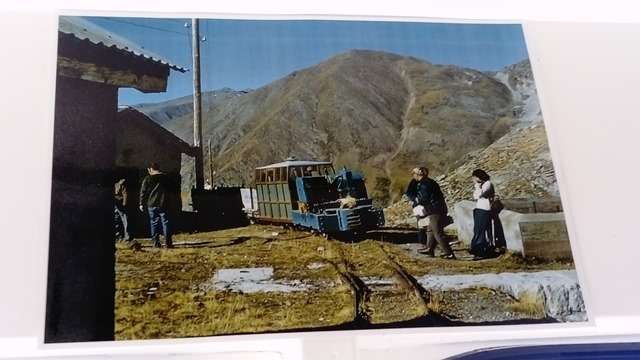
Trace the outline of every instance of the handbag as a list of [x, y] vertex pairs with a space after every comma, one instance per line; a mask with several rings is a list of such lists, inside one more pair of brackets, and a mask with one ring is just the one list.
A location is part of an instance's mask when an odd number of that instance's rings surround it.
[[504, 209], [504, 205], [500, 199], [500, 197], [499, 196], [494, 196], [491, 200], [490, 202], [490, 206], [491, 210], [497, 212], [495, 213], [499, 213]]
[[422, 217], [427, 216], [426, 210], [424, 206], [420, 205], [418, 205], [414, 207], [412, 211], [414, 216]]

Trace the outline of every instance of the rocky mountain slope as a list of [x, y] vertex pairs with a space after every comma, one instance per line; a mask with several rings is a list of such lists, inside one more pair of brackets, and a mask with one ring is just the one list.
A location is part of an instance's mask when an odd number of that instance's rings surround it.
[[505, 84], [512, 94], [513, 116], [518, 119], [518, 123], [526, 125], [531, 124], [542, 123], [542, 115], [538, 98], [534, 77], [529, 60], [523, 60], [498, 72], [493, 75], [497, 80]]
[[[164, 125], [174, 119], [186, 116], [193, 116], [193, 96], [185, 96], [168, 101], [159, 103], [147, 103], [135, 105], [136, 109], [142, 112], [151, 118], [160, 125]], [[249, 91], [238, 91], [227, 88], [203, 93], [201, 99], [203, 108], [209, 108], [225, 101], [244, 94]], [[184, 140], [192, 140], [192, 135], [188, 138], [184, 138]]]
[[512, 93], [513, 115], [517, 120], [512, 126], [509, 132], [481, 151], [471, 152], [459, 161], [460, 166], [439, 178], [441, 184], [451, 203], [464, 199], [471, 199], [473, 190], [470, 172], [480, 167], [489, 173], [498, 193], [504, 198], [518, 198], [560, 196], [552, 160], [534, 80], [529, 61], [527, 60], [513, 65], [494, 75], [497, 79], [506, 85]]
[[[370, 193], [382, 207], [396, 202], [404, 192], [411, 168], [418, 165], [429, 166], [432, 177], [440, 179], [450, 202], [468, 197], [470, 172], [477, 167], [485, 168], [493, 177], [501, 195], [523, 197], [558, 193], [530, 63], [525, 60], [496, 73], [484, 73], [460, 67], [436, 65], [420, 59], [376, 51], [352, 50], [305, 69], [300, 70], [254, 91], [235, 93], [229, 90], [226, 100], [203, 104], [203, 144], [211, 141], [216, 185], [251, 185], [254, 168], [294, 156], [300, 159], [331, 160], [336, 167], [346, 166], [364, 173]], [[182, 112], [175, 109], [175, 104], [156, 104], [155, 114], [170, 114], [159, 122], [186, 141], [192, 140], [192, 105], [183, 98]], [[184, 187], [189, 188], [194, 182], [193, 162], [187, 162], [183, 168]]]

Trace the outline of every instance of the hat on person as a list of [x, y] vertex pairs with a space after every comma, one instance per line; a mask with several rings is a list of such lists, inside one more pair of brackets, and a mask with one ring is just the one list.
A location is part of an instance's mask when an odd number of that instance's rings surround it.
[[419, 167], [417, 167], [412, 170], [412, 174], [420, 175], [424, 175], [424, 171]]

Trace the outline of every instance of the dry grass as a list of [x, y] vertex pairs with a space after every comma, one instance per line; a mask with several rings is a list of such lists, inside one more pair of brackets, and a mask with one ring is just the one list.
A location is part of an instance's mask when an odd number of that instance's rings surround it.
[[429, 295], [429, 300], [427, 304], [429, 311], [438, 314], [444, 313], [445, 305], [443, 301], [443, 297], [442, 293], [433, 291]]
[[[453, 261], [436, 258], [417, 257], [411, 252], [400, 246], [388, 243], [384, 243], [383, 247], [397, 263], [401, 264], [404, 269], [415, 277], [423, 276], [429, 274], [437, 275], [462, 274], [494, 273], [528, 271], [553, 270], [560, 270], [573, 269], [574, 265], [570, 262], [548, 261], [537, 259], [527, 259], [518, 254], [509, 253], [497, 258], [480, 261]], [[464, 244], [457, 244], [452, 246], [453, 250], [459, 258], [469, 257]], [[406, 230], [413, 235], [414, 230]]]
[[519, 298], [512, 303], [506, 306], [508, 310], [518, 312], [529, 315], [534, 318], [542, 318], [546, 316], [546, 308], [544, 299], [541, 295], [528, 292], [520, 294]]
[[[174, 238], [175, 250], [151, 249], [145, 241], [143, 251], [135, 252], [119, 246], [116, 255], [116, 339], [141, 339], [202, 336], [225, 334], [262, 332], [336, 325], [353, 319], [353, 308], [350, 290], [344, 286], [338, 286], [310, 297], [304, 293], [260, 293], [242, 294], [214, 290], [201, 291], [200, 285], [208, 282], [217, 269], [267, 267], [274, 267], [276, 278], [301, 279], [330, 282], [338, 280], [338, 274], [330, 265], [311, 270], [306, 266], [312, 263], [340, 262], [344, 257], [340, 244], [317, 237], [272, 227], [249, 227], [244, 229], [189, 235], [179, 235]], [[151, 295], [147, 294], [152, 287], [158, 289]], [[322, 304], [332, 303], [336, 307], [328, 308]]]
[[[128, 305], [126, 300], [118, 302], [116, 325], [116, 339], [147, 339], [176, 338], [245, 333], [257, 333], [290, 329], [322, 327], [340, 324], [350, 321], [353, 317], [350, 292], [343, 287], [311, 297], [304, 293], [260, 293], [244, 294], [215, 291], [201, 293], [160, 291], [155, 299], [138, 299]], [[335, 304], [335, 308], [325, 307], [327, 303]]]
[[369, 321], [373, 324], [378, 324], [403, 321], [410, 320], [424, 315], [419, 299], [411, 292], [402, 291], [402, 289], [397, 288], [386, 291], [375, 291], [370, 295], [367, 308], [367, 312], [370, 317]]
[[[454, 261], [417, 257], [405, 247], [404, 236], [413, 239], [413, 229], [398, 230], [357, 242], [330, 240], [308, 233], [271, 226], [255, 226], [189, 235], [174, 236], [175, 249], [152, 249], [148, 240], [141, 240], [143, 251], [132, 251], [121, 245], [116, 246], [116, 340], [173, 338], [310, 329], [346, 324], [354, 319], [354, 298], [348, 285], [342, 283], [341, 273], [349, 273], [360, 278], [390, 278], [394, 275], [389, 258], [415, 277], [427, 274], [454, 274], [568, 268], [568, 264], [529, 262], [525, 259], [512, 255], [482, 262]], [[274, 280], [299, 280], [321, 286], [321, 291], [283, 293], [279, 292], [240, 293], [215, 289], [210, 285], [213, 276], [218, 269], [252, 268], [269, 267], [274, 269]], [[419, 300], [412, 292], [397, 285], [381, 289], [371, 288], [365, 308], [373, 324], [409, 320], [425, 314]], [[441, 313], [448, 306], [441, 296], [431, 294], [428, 307], [431, 312]], [[522, 298], [516, 306], [535, 302]]]

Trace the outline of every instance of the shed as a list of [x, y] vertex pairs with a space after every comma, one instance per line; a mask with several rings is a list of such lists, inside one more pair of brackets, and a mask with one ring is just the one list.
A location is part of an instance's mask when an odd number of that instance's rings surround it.
[[186, 70], [144, 50], [140, 47], [101, 28], [82, 18], [64, 16], [59, 18], [52, 168], [52, 181], [46, 315], [44, 342], [76, 342], [114, 340], [115, 252], [113, 230], [113, 173], [117, 163], [116, 120], [118, 113], [118, 89], [122, 87], [134, 88], [146, 93], [165, 91], [171, 70], [185, 72]]
[[[195, 157], [194, 149], [190, 145], [143, 113], [129, 106], [119, 108], [115, 126], [116, 142], [116, 174], [127, 179], [129, 194], [132, 199], [137, 199], [139, 194], [139, 187], [143, 179], [147, 174], [146, 169], [150, 159], [159, 164], [162, 171], [166, 173], [179, 188], [181, 181], [180, 173], [183, 155]], [[130, 225], [135, 237], [149, 236], [149, 225], [145, 216], [137, 216], [138, 212], [132, 211], [130, 215]], [[177, 214], [182, 207], [181, 198], [177, 197], [176, 208], [172, 210]], [[173, 218], [173, 225], [175, 230], [181, 226], [181, 218]]]

